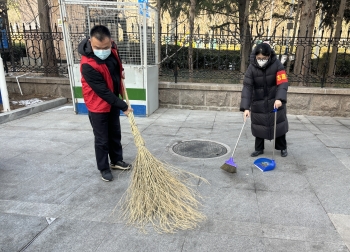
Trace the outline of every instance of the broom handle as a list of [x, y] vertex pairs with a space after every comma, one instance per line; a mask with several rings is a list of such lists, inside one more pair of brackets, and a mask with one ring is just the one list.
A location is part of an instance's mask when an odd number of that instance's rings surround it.
[[233, 151], [231, 157], [232, 158], [236, 149], [240, 138], [244, 128], [246, 121], [247, 120], [245, 120], [239, 135], [235, 146]]
[[127, 105], [130, 106], [130, 104], [126, 88], [125, 83], [123, 78], [121, 78], [122, 85], [124, 90], [124, 93]]

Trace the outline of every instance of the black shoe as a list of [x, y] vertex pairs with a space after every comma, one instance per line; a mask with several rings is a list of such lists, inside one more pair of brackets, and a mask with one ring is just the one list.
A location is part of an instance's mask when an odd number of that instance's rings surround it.
[[111, 181], [113, 180], [113, 176], [110, 170], [105, 170], [101, 171], [101, 176], [102, 180], [106, 181], [107, 182]]
[[128, 170], [131, 168], [131, 164], [129, 164], [123, 161], [118, 161], [115, 163], [111, 163], [110, 166], [111, 169]]
[[255, 157], [264, 153], [264, 151], [262, 150], [258, 150], [260, 151], [254, 151], [251, 155], [251, 157]]
[[281, 150], [281, 155], [282, 157], [286, 157], [288, 154], [287, 149], [283, 150]]

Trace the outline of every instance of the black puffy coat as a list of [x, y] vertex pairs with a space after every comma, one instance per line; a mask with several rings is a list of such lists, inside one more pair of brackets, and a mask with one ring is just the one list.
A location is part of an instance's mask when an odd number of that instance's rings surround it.
[[251, 129], [253, 136], [269, 140], [273, 139], [274, 121], [274, 113], [270, 113], [273, 109], [275, 100], [281, 100], [282, 105], [278, 110], [277, 114], [276, 137], [282, 136], [288, 132], [288, 123], [286, 113], [286, 108], [288, 84], [288, 80], [281, 84], [277, 85], [276, 76], [278, 71], [284, 70], [284, 66], [282, 64], [277, 58], [275, 52], [273, 51], [266, 65], [262, 67], [258, 66], [256, 59], [255, 52], [254, 49], [250, 57], [250, 64], [245, 74], [241, 98], [240, 111], [251, 110]]

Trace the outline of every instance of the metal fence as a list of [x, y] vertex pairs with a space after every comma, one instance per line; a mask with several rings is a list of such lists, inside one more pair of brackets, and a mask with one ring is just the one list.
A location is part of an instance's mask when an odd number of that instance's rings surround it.
[[35, 73], [41, 73], [50, 76], [59, 76], [62, 74], [67, 73], [67, 69], [63, 38], [62, 32], [58, 28], [56, 24], [51, 32], [40, 32], [38, 27], [27, 27], [24, 25], [11, 25], [9, 31], [3, 31], [0, 35], [0, 52], [4, 62], [6, 72]]
[[[221, 30], [213, 30], [209, 32], [203, 32], [197, 27], [191, 41], [185, 26], [166, 26], [160, 36], [160, 80], [175, 82], [203, 82], [236, 84], [242, 81], [244, 74], [240, 71], [241, 59], [240, 51], [243, 40], [234, 35], [235, 31], [226, 32]], [[330, 35], [325, 36], [323, 32], [314, 32], [314, 37], [306, 37], [299, 34], [293, 39], [285, 35], [287, 31], [281, 28], [280, 35], [268, 38], [264, 36], [254, 35], [250, 40], [252, 47], [259, 41], [264, 41], [268, 39], [270, 44], [286, 68], [291, 85], [346, 87], [350, 87], [350, 30], [342, 33], [341, 38], [333, 38], [331, 30]], [[68, 72], [61, 28], [55, 25], [51, 33], [43, 33], [38, 31], [37, 27], [28, 27], [16, 25], [11, 25], [9, 30], [0, 32], [0, 51], [6, 67], [6, 72], [26, 72], [42, 74], [48, 76], [67, 76]], [[135, 36], [138, 36], [138, 30], [132, 28], [123, 32], [123, 36], [119, 36], [118, 44], [126, 48], [140, 48], [135, 43]], [[188, 59], [190, 42], [193, 48], [193, 69], [189, 68]], [[329, 72], [331, 52], [336, 49], [336, 57], [333, 70]], [[74, 34], [74, 27], [70, 27], [77, 40], [81, 40], [87, 36], [89, 32]], [[56, 62], [45, 62], [45, 58], [51, 52], [55, 52], [54, 58]], [[301, 63], [301, 67], [294, 69], [297, 62]], [[303, 53], [294, 54], [298, 50]], [[129, 51], [128, 57], [134, 52]], [[138, 23], [133, 26], [138, 28]], [[155, 27], [148, 27], [149, 30]]]
[[[161, 74], [160, 79], [170, 81], [181, 81], [223, 83], [241, 83], [244, 77], [244, 72], [240, 72], [241, 60], [241, 47], [245, 39], [238, 36], [239, 32], [234, 30], [229, 31], [225, 31], [218, 29], [207, 32], [201, 32], [199, 26], [196, 30], [191, 40], [185, 25], [171, 28], [167, 26], [167, 32], [162, 34], [162, 49]], [[257, 34], [253, 34], [249, 39], [251, 51], [257, 43], [268, 42], [276, 53], [278, 58], [284, 65], [288, 74], [288, 78], [291, 85], [314, 86], [323, 87], [327, 86], [338, 87], [350, 87], [350, 30], [341, 32], [342, 36], [338, 38], [331, 36], [335, 31], [313, 30], [313, 37], [305, 37], [298, 30], [294, 38], [286, 35], [290, 33], [282, 27], [278, 32], [279, 36], [274, 35], [269, 37]], [[192, 44], [193, 50], [192, 58], [193, 66], [193, 71], [189, 66], [189, 45]], [[333, 64], [334, 67], [330, 67], [332, 52], [335, 52], [336, 57]], [[274, 30], [272, 34], [277, 34]], [[245, 63], [248, 65], [249, 61]]]

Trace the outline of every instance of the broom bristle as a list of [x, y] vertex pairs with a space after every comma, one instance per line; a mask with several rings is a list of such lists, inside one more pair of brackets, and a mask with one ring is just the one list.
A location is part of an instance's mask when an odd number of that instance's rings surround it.
[[236, 167], [225, 163], [226, 164], [223, 164], [220, 168], [228, 172], [232, 173], [236, 173]]
[[200, 203], [197, 199], [199, 196], [190, 186], [190, 178], [200, 179], [206, 182], [206, 180], [192, 173], [182, 171], [155, 158], [144, 145], [144, 141], [140, 134], [135, 123], [132, 113], [129, 117], [131, 125], [135, 143], [138, 149], [136, 158], [133, 164], [133, 168], [131, 181], [127, 190], [119, 203], [121, 205], [122, 213], [121, 217], [129, 224], [135, 225], [144, 230], [146, 225], [151, 223], [158, 232], [174, 232], [178, 230], [192, 229], [197, 227], [199, 222], [205, 220], [206, 216], [198, 210]]

